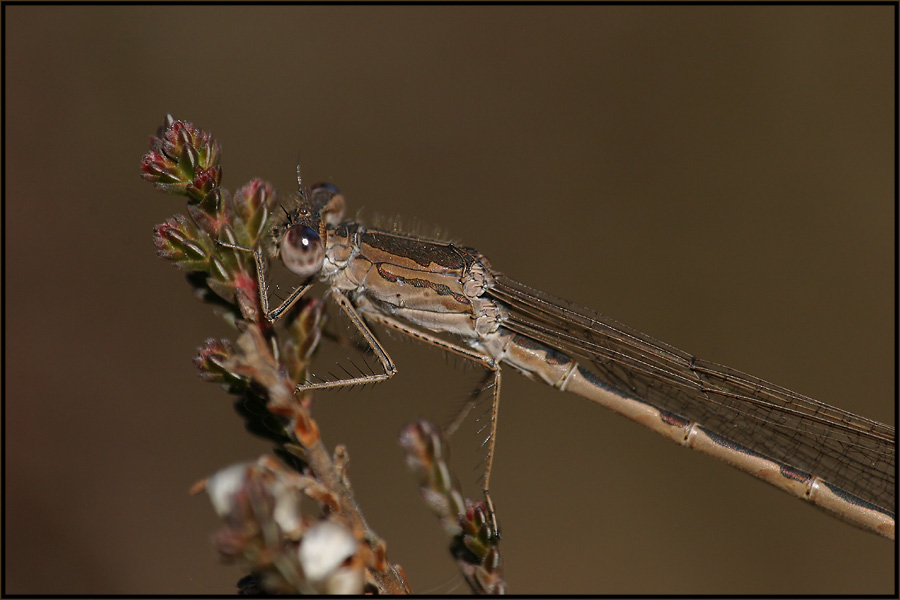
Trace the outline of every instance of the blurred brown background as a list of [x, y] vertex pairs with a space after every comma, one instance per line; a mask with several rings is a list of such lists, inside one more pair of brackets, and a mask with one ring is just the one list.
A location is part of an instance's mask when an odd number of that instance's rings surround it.
[[[224, 186], [232, 190], [257, 175], [290, 192], [299, 154], [307, 180], [331, 180], [345, 192], [351, 215], [395, 214], [442, 226], [515, 278], [605, 313], [681, 348], [881, 421], [894, 422], [894, 356], [893, 7], [132, 7], [13, 7], [6, 10], [6, 461], [6, 592], [11, 593], [230, 593], [241, 572], [219, 564], [208, 540], [217, 524], [206, 498], [186, 495], [191, 483], [235, 461], [253, 459], [268, 447], [245, 434], [226, 393], [199, 380], [190, 361], [204, 338], [233, 334], [190, 294], [181, 274], [155, 256], [151, 226], [184, 209], [181, 199], [156, 192], [139, 178], [139, 160], [166, 111], [215, 132], [223, 146]], [[894, 589], [894, 545], [838, 521], [712, 459], [696, 455], [593, 405], [510, 374], [505, 379], [494, 479], [509, 589], [521, 593], [889, 593]], [[405, 472], [395, 438], [401, 425], [421, 415], [444, 419], [479, 376], [432, 351], [391, 337], [385, 342], [400, 368], [397, 378], [368, 391], [321, 394], [316, 413], [327, 443], [349, 445], [352, 480], [365, 513], [419, 593], [463, 592], [445, 541]], [[472, 460], [459, 465], [470, 495], [478, 494]], [[478, 440], [464, 435], [453, 442], [465, 458]]]

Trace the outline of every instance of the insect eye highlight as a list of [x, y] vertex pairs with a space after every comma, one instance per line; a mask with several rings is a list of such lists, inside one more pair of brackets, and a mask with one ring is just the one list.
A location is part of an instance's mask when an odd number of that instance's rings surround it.
[[281, 258], [286, 268], [293, 273], [304, 278], [313, 277], [321, 268], [325, 257], [324, 246], [319, 235], [310, 227], [302, 225], [296, 225], [287, 230], [281, 244]]

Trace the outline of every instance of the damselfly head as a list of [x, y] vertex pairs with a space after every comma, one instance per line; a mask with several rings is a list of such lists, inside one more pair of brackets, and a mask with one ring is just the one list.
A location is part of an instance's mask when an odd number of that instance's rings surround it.
[[337, 225], [343, 215], [344, 199], [335, 186], [325, 183], [320, 183], [307, 190], [301, 187], [301, 193], [297, 205], [289, 211], [283, 207], [284, 217], [282, 222], [272, 228], [274, 254], [279, 257], [287, 269], [300, 277], [309, 278], [317, 274], [321, 268], [325, 257], [325, 241], [327, 237], [327, 227]]

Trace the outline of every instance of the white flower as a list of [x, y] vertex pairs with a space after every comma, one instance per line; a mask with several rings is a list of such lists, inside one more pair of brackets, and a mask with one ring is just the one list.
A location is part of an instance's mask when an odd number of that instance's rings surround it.
[[319, 593], [336, 594], [361, 594], [363, 589], [364, 575], [361, 563], [347, 560], [354, 556], [358, 549], [358, 542], [346, 528], [329, 521], [323, 521], [309, 528], [304, 535], [299, 548], [299, 559], [307, 580]]
[[208, 479], [205, 487], [215, 511], [220, 518], [224, 518], [231, 513], [233, 499], [236, 493], [243, 488], [247, 478], [249, 463], [238, 463], [217, 472]]

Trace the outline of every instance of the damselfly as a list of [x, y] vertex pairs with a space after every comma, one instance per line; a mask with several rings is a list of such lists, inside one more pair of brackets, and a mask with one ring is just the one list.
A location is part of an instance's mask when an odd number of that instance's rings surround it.
[[595, 312], [523, 285], [494, 270], [478, 251], [443, 241], [367, 228], [356, 222], [342, 220], [345, 200], [335, 187], [323, 183], [305, 191], [301, 182], [299, 201], [271, 231], [271, 254], [304, 281], [278, 306], [270, 310], [264, 250], [221, 244], [255, 254], [262, 309], [271, 322], [280, 319], [319, 280], [327, 284], [330, 294], [380, 362], [381, 372], [342, 379], [304, 382], [296, 390], [322, 389], [382, 381], [393, 376], [398, 369], [366, 323], [376, 323], [480, 364], [486, 369], [484, 388], [492, 391], [492, 407], [483, 493], [491, 507], [489, 489], [503, 365], [558, 389], [573, 392], [609, 408], [682, 445], [716, 457], [857, 526], [893, 539], [895, 496], [895, 431], [892, 427], [825, 404], [735, 370], [697, 358]]

